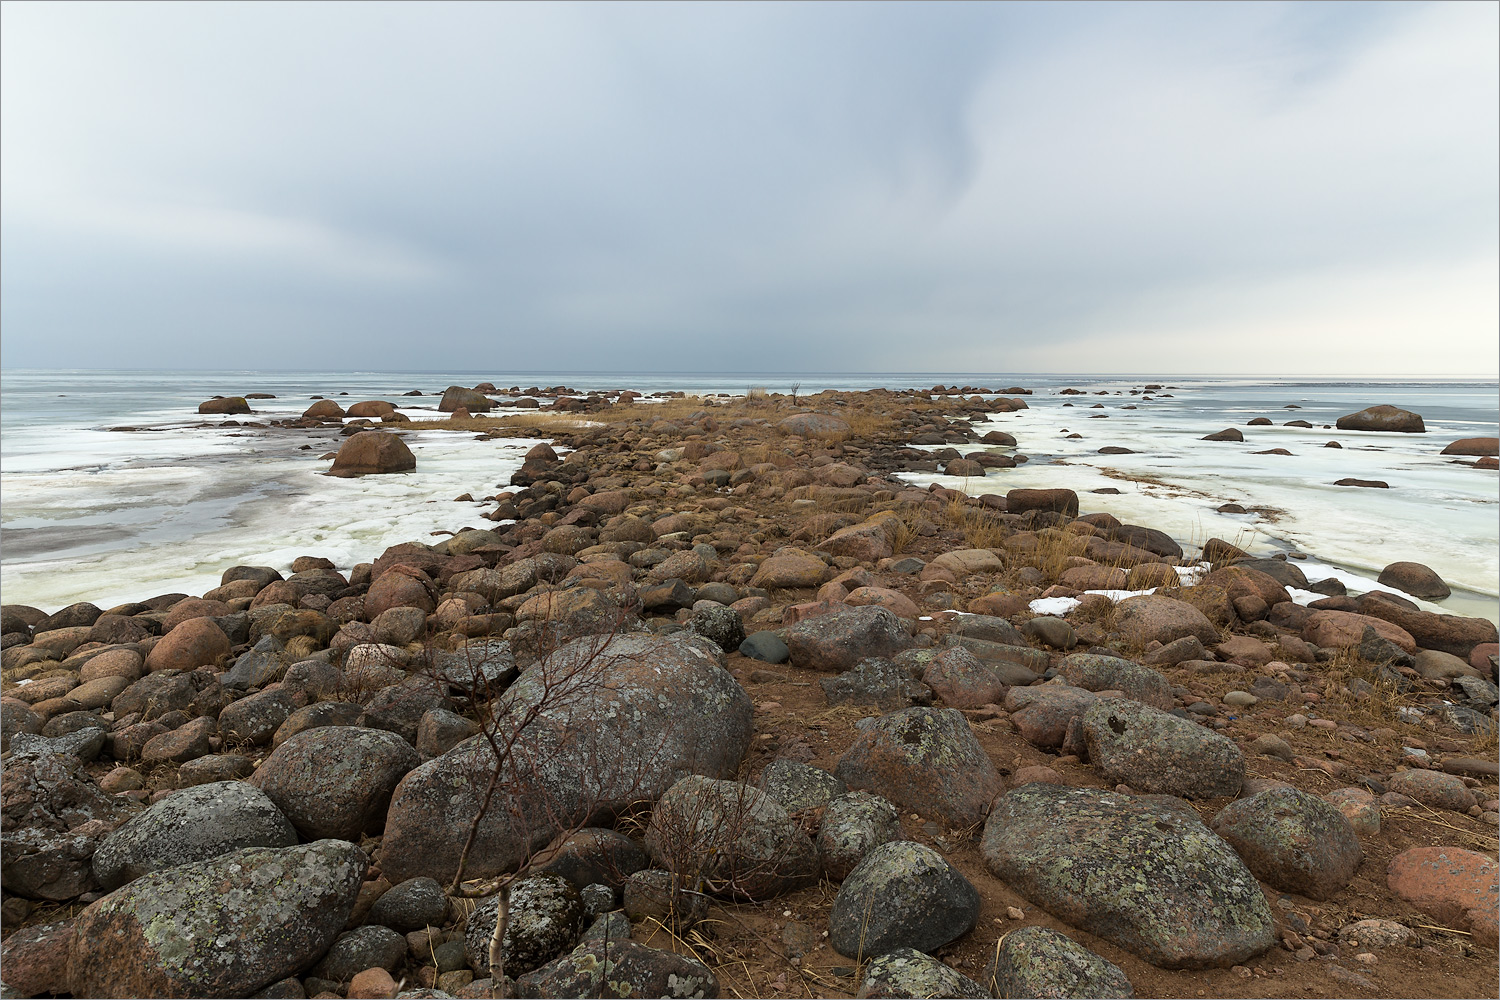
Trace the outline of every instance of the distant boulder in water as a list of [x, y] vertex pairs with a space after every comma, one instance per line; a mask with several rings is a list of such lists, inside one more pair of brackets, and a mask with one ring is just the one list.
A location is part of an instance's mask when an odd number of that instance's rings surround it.
[[246, 414], [251, 413], [251, 409], [245, 397], [236, 396], [230, 397], [218, 396], [201, 403], [198, 408], [198, 414]]
[[410, 471], [416, 468], [415, 457], [403, 440], [395, 435], [380, 431], [362, 431], [350, 437], [341, 447], [328, 474], [335, 477], [349, 478], [372, 474], [380, 474]]
[[495, 402], [481, 392], [459, 386], [450, 386], [444, 392], [438, 408], [440, 412], [452, 412], [461, 407], [473, 412], [487, 412], [495, 406]]
[[1339, 430], [1378, 431], [1412, 433], [1425, 433], [1425, 425], [1422, 417], [1416, 413], [1386, 404], [1380, 404], [1338, 418], [1336, 425]]
[[1495, 437], [1477, 437], [1457, 440], [1451, 443], [1442, 450], [1441, 455], [1452, 455], [1482, 457], [1494, 457], [1500, 454], [1500, 440]]

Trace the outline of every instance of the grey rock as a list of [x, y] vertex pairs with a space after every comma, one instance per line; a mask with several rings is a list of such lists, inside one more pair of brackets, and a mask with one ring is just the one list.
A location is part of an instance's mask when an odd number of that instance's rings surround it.
[[297, 844], [297, 832], [265, 793], [243, 782], [223, 781], [182, 789], [152, 805], [105, 837], [94, 854], [92, 866], [102, 888], [110, 891], [153, 871], [211, 859], [247, 847], [285, 848]]
[[857, 998], [922, 998], [989, 998], [991, 994], [982, 986], [931, 956], [911, 948], [894, 949], [871, 960], [866, 967], [864, 978], [856, 994]]
[[949, 642], [962, 647], [990, 666], [1002, 683], [1014, 686], [1023, 686], [1035, 682], [1048, 667], [1050, 660], [1047, 652], [1021, 644], [1013, 645], [960, 635], [949, 635]]
[[265, 635], [248, 651], [239, 656], [231, 667], [220, 679], [226, 689], [245, 690], [263, 687], [280, 677], [285, 669], [284, 644], [274, 636]]
[[1061, 618], [1049, 616], [1040, 616], [1023, 623], [1022, 632], [1027, 636], [1032, 637], [1055, 649], [1064, 650], [1073, 648], [1077, 643], [1077, 638], [1070, 624]]
[[656, 803], [644, 838], [647, 851], [664, 868], [693, 878], [702, 877], [707, 891], [757, 900], [771, 897], [811, 884], [818, 875], [818, 856], [810, 839], [800, 830], [783, 807], [764, 792], [749, 785], [694, 775], [678, 780]]
[[340, 935], [314, 970], [314, 976], [345, 984], [361, 971], [378, 967], [392, 973], [406, 957], [407, 943], [404, 937], [391, 928], [377, 924], [370, 924], [350, 930]]
[[1048, 749], [1063, 746], [1069, 726], [1098, 700], [1092, 692], [1078, 687], [1047, 684], [1027, 687], [1013, 687], [1006, 693], [1004, 705], [1010, 716], [1010, 720], [1024, 739], [1036, 746]]
[[1196, 968], [1233, 965], [1263, 952], [1275, 943], [1273, 918], [1258, 882], [1229, 845], [1206, 827], [1188, 803], [1168, 796], [1134, 796], [1103, 790], [1030, 782], [995, 801], [980, 844], [986, 866], [1011, 887], [1059, 919], [1103, 938], [1163, 968]]
[[589, 925], [580, 938], [580, 944], [591, 942], [608, 942], [628, 940], [631, 934], [631, 923], [622, 910], [614, 910], [600, 915]]
[[619, 901], [618, 896], [621, 894], [609, 886], [601, 883], [593, 883], [580, 889], [580, 897], [584, 907], [586, 919], [594, 919], [614, 909]]
[[1228, 805], [1213, 818], [1211, 828], [1230, 844], [1259, 879], [1282, 891], [1299, 893], [1317, 900], [1326, 900], [1349, 884], [1364, 855], [1354, 828], [1340, 810], [1323, 799], [1291, 787], [1271, 788]]
[[249, 777], [255, 770], [254, 762], [240, 754], [211, 754], [186, 762], [179, 766], [177, 773], [178, 788], [185, 788], [222, 781], [237, 781]]
[[848, 790], [843, 782], [826, 770], [780, 757], [766, 766], [759, 779], [758, 786], [791, 813], [822, 806]]
[[932, 692], [927, 686], [911, 678], [906, 671], [887, 659], [873, 657], [861, 660], [855, 667], [833, 677], [819, 678], [818, 683], [822, 688], [829, 705], [849, 704], [872, 705], [887, 711], [904, 708], [916, 704], [931, 704]]
[[3, 790], [3, 831], [0, 835], [0, 877], [7, 893], [32, 899], [69, 900], [96, 887], [90, 860], [101, 838], [135, 814], [140, 806], [102, 791], [84, 769], [83, 763], [70, 753], [38, 753], [18, 754], [13, 751], [0, 774], [0, 786]]
[[1170, 684], [1163, 675], [1152, 669], [1122, 658], [1080, 652], [1064, 658], [1058, 665], [1059, 672], [1074, 686], [1091, 691], [1120, 690], [1129, 697], [1155, 708], [1165, 711], [1170, 710], [1174, 703]]
[[611, 829], [586, 827], [568, 836], [541, 870], [560, 874], [581, 890], [589, 885], [601, 884], [618, 890], [630, 875], [647, 867], [648, 860], [644, 850], [627, 836]]
[[1006, 934], [998, 941], [985, 978], [991, 995], [998, 998], [1131, 998], [1135, 995], [1127, 977], [1118, 967], [1057, 931], [1037, 926], [1028, 926]]
[[478, 724], [447, 709], [439, 707], [427, 710], [422, 716], [417, 728], [415, 746], [424, 761], [441, 755], [479, 731]]
[[899, 838], [901, 832], [898, 812], [895, 806], [883, 797], [868, 791], [858, 790], [841, 795], [829, 802], [824, 812], [815, 842], [825, 874], [834, 881], [844, 880], [875, 847]]
[[293, 698], [285, 690], [273, 689], [252, 694], [229, 705], [219, 715], [220, 734], [226, 741], [256, 745], [268, 745], [276, 732], [296, 708]]
[[632, 874], [625, 882], [623, 893], [624, 912], [630, 921], [638, 922], [652, 917], [679, 935], [707, 918], [709, 907], [709, 896], [703, 890], [703, 879], [663, 869], [646, 869]]
[[353, 840], [384, 815], [393, 789], [420, 762], [415, 749], [395, 734], [353, 727], [333, 726], [309, 730], [291, 737], [269, 756], [251, 779], [283, 812], [302, 836], [312, 839], [335, 838]]
[[13, 739], [10, 746], [11, 760], [17, 760], [62, 754], [71, 756], [84, 763], [95, 760], [103, 749], [107, 738], [104, 730], [95, 725], [55, 737], [18, 733]]
[[837, 611], [798, 622], [786, 631], [785, 640], [793, 665], [825, 672], [836, 672], [850, 669], [863, 660], [872, 657], [887, 658], [911, 646], [911, 639], [900, 619], [887, 609], [875, 605]]
[[509, 643], [503, 640], [488, 639], [482, 640], [469, 640], [455, 652], [434, 652], [431, 667], [432, 675], [467, 696], [493, 697], [499, 694], [519, 673], [516, 659]]
[[214, 859], [150, 873], [91, 905], [79, 915], [69, 967], [70, 991], [76, 996], [177, 996], [222, 997], [245, 996], [302, 971], [329, 948], [348, 919], [369, 864], [362, 850], [347, 842], [326, 840], [289, 848], [248, 848]]
[[850, 789], [865, 789], [883, 796], [901, 808], [961, 829], [982, 822], [991, 801], [1004, 788], [997, 770], [971, 731], [966, 718], [958, 710], [920, 707], [894, 712], [867, 722], [833, 771]]
[[726, 652], [736, 651], [746, 639], [744, 624], [739, 612], [729, 607], [714, 607], [695, 611], [687, 623], [687, 629], [712, 641]]
[[12, 738], [19, 734], [40, 734], [44, 720], [30, 710], [28, 706], [14, 699], [6, 698], [0, 705], [0, 752], [9, 751]]
[[448, 908], [448, 900], [443, 888], [436, 880], [426, 877], [418, 877], [401, 882], [383, 893], [371, 908], [368, 918], [369, 922], [383, 925], [404, 934], [428, 926], [440, 926], [445, 922]]
[[431, 678], [415, 675], [381, 689], [367, 702], [358, 723], [362, 726], [394, 733], [410, 744], [415, 745], [422, 718], [431, 710], [449, 707], [450, 701]]
[[829, 942], [838, 953], [854, 958], [883, 954], [896, 948], [907, 947], [929, 952], [969, 932], [976, 923], [980, 906], [979, 893], [965, 877], [935, 850], [909, 841], [893, 841], [875, 847], [842, 883], [829, 915]]
[[570, 953], [542, 968], [517, 978], [516, 995], [522, 998], [562, 997], [590, 997], [606, 995], [674, 998], [714, 997], [719, 995], [719, 984], [711, 970], [697, 960], [629, 940], [588, 940]]
[[295, 734], [322, 727], [339, 726], [354, 726], [363, 712], [362, 706], [351, 702], [335, 701], [325, 701], [308, 705], [294, 711], [277, 730], [272, 739], [272, 746], [278, 748]]
[[[505, 974], [516, 977], [543, 966], [574, 945], [582, 928], [584, 908], [577, 888], [561, 875], [540, 873], [517, 880], [509, 889], [509, 921], [500, 946]], [[499, 896], [491, 896], [478, 906], [465, 923], [464, 940], [469, 966], [478, 975], [490, 974], [489, 948], [496, 924]]]
[[1138, 791], [1203, 798], [1237, 795], [1244, 778], [1244, 758], [1238, 746], [1231, 740], [1199, 725], [1128, 699], [1103, 700], [1086, 709], [1082, 717], [1082, 729], [1090, 761], [1111, 780], [1126, 783]]
[[962, 615], [954, 625], [951, 634], [999, 644], [1017, 646], [1026, 646], [1024, 635], [1010, 622], [1002, 617], [982, 615]]
[[790, 654], [785, 642], [772, 631], [759, 631], [749, 634], [739, 647], [739, 652], [745, 657], [775, 664], [787, 662]]
[[[664, 636], [635, 633], [570, 643], [523, 674], [504, 694], [500, 720], [525, 720], [525, 755], [507, 760], [501, 801], [484, 814], [466, 874], [477, 879], [514, 870], [533, 848], [542, 846], [555, 832], [542, 817], [557, 816], [565, 822], [582, 822], [593, 812], [623, 809], [638, 801], [655, 799], [683, 774], [695, 772], [717, 777], [734, 775], [748, 747], [753, 727], [751, 698], [719, 663], [723, 651], [703, 638], [686, 633]], [[451, 878], [495, 764], [491, 749], [477, 736], [410, 773], [393, 796], [386, 823], [382, 869], [389, 879], [429, 875], [441, 881]], [[546, 677], [569, 677], [567, 697], [547, 693]]]

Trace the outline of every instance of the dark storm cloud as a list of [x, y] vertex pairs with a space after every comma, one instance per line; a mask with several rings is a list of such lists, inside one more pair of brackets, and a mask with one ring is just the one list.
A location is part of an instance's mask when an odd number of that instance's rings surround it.
[[8, 3], [3, 10], [3, 360], [5, 365], [432, 368], [451, 367], [710, 369], [1234, 370], [1245, 365], [1245, 341], [1291, 352], [1260, 371], [1494, 370], [1496, 8], [1492, 5], [1313, 4], [63, 5]]

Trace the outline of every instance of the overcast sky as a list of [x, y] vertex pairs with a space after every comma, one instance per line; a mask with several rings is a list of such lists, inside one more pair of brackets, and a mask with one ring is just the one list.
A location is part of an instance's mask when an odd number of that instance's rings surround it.
[[0, 361], [7, 367], [771, 371], [922, 371], [1493, 375], [1500, 366], [1497, 213], [1500, 5], [1493, 3], [913, 4], [5, 3], [0, 18]]

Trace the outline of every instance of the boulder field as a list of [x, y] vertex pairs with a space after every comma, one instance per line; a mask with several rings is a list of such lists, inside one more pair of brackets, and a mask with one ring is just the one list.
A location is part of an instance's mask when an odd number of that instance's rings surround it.
[[[3, 767], [3, 975], [6, 995], [284, 997], [691, 996], [1485, 995], [1496, 979], [1497, 634], [1492, 622], [1434, 613], [1396, 595], [1334, 593], [1303, 606], [1297, 557], [1255, 558], [1219, 539], [1198, 547], [1085, 508], [1071, 489], [997, 490], [977, 496], [908, 484], [891, 474], [935, 464], [999, 485], [1025, 439], [979, 419], [1025, 409], [1024, 391], [971, 387], [709, 400], [514, 388], [554, 421], [491, 421], [493, 384], [443, 393], [454, 431], [552, 439], [480, 504], [485, 528], [460, 523], [442, 540], [403, 543], [347, 568], [311, 553], [284, 567], [232, 566], [214, 590], [114, 607], [0, 607]], [[348, 437], [333, 474], [391, 471], [411, 455], [396, 435], [364, 430]], [[1407, 559], [1387, 566], [1380, 582], [1427, 601], [1448, 591], [1430, 568]], [[380, 406], [312, 406], [286, 433], [347, 416], [386, 418]], [[1381, 408], [1358, 429], [1421, 431]], [[1117, 601], [1090, 589], [1150, 591]], [[244, 412], [237, 397], [203, 412]]]

